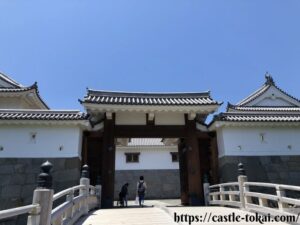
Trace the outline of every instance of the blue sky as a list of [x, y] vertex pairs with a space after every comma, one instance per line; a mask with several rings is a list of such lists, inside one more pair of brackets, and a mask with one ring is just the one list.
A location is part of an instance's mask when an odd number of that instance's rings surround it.
[[30, 0], [26, 1], [2, 0], [0, 4], [0, 71], [25, 85], [38, 81], [41, 95], [51, 108], [64, 109], [82, 109], [77, 99], [83, 97], [87, 87], [95, 89], [122, 91], [168, 92], [203, 91], [210, 90], [213, 97], [220, 101], [235, 103], [263, 85], [265, 72], [270, 71], [278, 85], [300, 99], [300, 0], [294, 0], [141, 0], [54, 0], [50, 1]]

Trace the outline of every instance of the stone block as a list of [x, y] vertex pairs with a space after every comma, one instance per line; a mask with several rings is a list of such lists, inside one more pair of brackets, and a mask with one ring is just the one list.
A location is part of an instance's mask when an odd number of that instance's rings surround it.
[[53, 180], [58, 181], [56, 182], [70, 181], [79, 180], [80, 172], [79, 170], [75, 168], [76, 169], [62, 170], [53, 172]]
[[34, 184], [30, 185], [26, 185], [22, 186], [21, 195], [21, 197], [25, 199], [26, 198], [30, 197], [32, 198], [34, 190], [35, 190], [36, 186], [37, 185], [33, 185]]
[[281, 157], [279, 156], [270, 156], [271, 162], [271, 163], [276, 164], [281, 164], [282, 162]]
[[14, 169], [15, 173], [21, 173], [21, 174], [25, 173], [25, 171], [26, 165], [24, 164], [16, 164], [15, 166], [14, 164]]
[[14, 173], [14, 169], [13, 165], [0, 165], [0, 174], [13, 174]]
[[10, 184], [13, 185], [23, 185], [25, 183], [26, 177], [25, 175], [21, 174], [15, 174], [11, 177], [10, 182]]
[[77, 158], [71, 158], [73, 159], [66, 160], [64, 164], [64, 168], [67, 169], [76, 169], [80, 168], [81, 164], [80, 165], [80, 160]]
[[36, 174], [28, 174], [26, 175], [25, 184], [36, 184], [37, 180], [37, 176], [39, 175]]
[[3, 175], [0, 174], [0, 188], [1, 186], [5, 186], [9, 185], [11, 180], [12, 176], [11, 174], [7, 174]]
[[129, 191], [129, 199], [134, 199], [136, 194], [137, 184], [138, 179], [139, 181], [139, 176], [143, 175], [147, 184], [147, 188], [146, 199], [174, 198], [179, 198], [180, 194], [180, 187], [179, 170], [123, 170], [121, 171], [116, 171], [115, 176], [115, 199], [118, 199], [118, 194], [123, 184], [127, 182], [130, 184], [128, 189]]
[[4, 198], [4, 197], [7, 198], [16, 198], [21, 196], [21, 192], [22, 186], [20, 185], [10, 185], [3, 187], [1, 191], [1, 197]]

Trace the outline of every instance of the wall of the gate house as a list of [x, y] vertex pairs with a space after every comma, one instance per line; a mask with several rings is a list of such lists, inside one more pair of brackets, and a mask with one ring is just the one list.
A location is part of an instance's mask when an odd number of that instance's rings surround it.
[[226, 127], [218, 130], [219, 166], [220, 182], [235, 181], [237, 174], [237, 164], [243, 161], [250, 181], [279, 183], [295, 185], [300, 185], [299, 176], [300, 178], [300, 128], [290, 127], [239, 127]]
[[[178, 152], [178, 146], [163, 146], [141, 147], [137, 146], [135, 147], [117, 147], [116, 151], [115, 178], [115, 191], [114, 195], [116, 200], [123, 184], [128, 183], [130, 184], [129, 189], [129, 199], [134, 199], [136, 195], [137, 183], [140, 176], [144, 176], [148, 187], [146, 198], [150, 199], [175, 198], [180, 198], [180, 187], [179, 162], [172, 162], [171, 152]], [[140, 153], [138, 163], [126, 163], [125, 153], [132, 152]]]
[[[40, 165], [48, 159], [53, 165], [53, 187], [56, 192], [78, 184], [79, 181], [81, 162], [79, 155], [79, 149], [81, 149], [81, 132], [80, 128], [74, 127], [53, 126], [49, 127], [33, 126], [0, 126], [0, 145], [3, 149], [0, 152], [0, 210], [26, 205], [31, 203], [34, 190], [36, 186], [37, 177], [40, 172]], [[4, 222], [0, 222], [0, 224], [26, 224], [24, 215]], [[32, 133], [36, 134], [35, 140], [32, 140]], [[63, 146], [61, 150], [58, 147]]]
[[137, 182], [142, 174], [143, 175], [147, 184], [146, 199], [165, 199], [180, 198], [180, 183], [179, 170], [170, 170], [123, 170], [115, 171], [115, 199], [118, 199], [118, 195], [121, 189], [122, 185], [127, 182], [130, 184], [128, 189], [129, 193], [129, 199], [135, 199], [136, 195], [137, 186]]

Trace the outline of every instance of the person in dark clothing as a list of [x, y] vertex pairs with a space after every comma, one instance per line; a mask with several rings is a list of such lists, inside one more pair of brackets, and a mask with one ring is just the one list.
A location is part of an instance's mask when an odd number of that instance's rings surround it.
[[147, 187], [143, 176], [140, 176], [140, 179], [137, 184], [137, 194], [139, 201], [139, 205], [143, 207], [144, 201], [146, 190]]
[[126, 206], [126, 207], [128, 206], [127, 197], [128, 193], [128, 189], [129, 183], [125, 183], [122, 187], [120, 192], [119, 195], [119, 202], [122, 207]]

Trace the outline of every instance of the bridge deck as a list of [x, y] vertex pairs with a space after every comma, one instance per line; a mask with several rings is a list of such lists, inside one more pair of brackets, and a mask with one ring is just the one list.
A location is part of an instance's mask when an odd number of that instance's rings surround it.
[[[207, 221], [210, 214], [213, 215], [227, 215], [233, 212], [237, 215], [244, 216], [251, 213], [237, 209], [228, 208], [222, 207], [166, 207], [166, 204], [162, 202], [152, 202], [154, 207], [134, 208], [125, 208], [103, 209], [98, 210], [90, 213], [90, 215], [78, 221], [75, 225], [139, 225], [137, 224], [146, 225], [174, 225], [178, 224], [187, 225], [189, 224], [187, 221], [178, 223], [174, 222], [174, 213], [181, 215], [202, 216], [202, 221], [198, 222], [192, 222], [191, 224], [201, 224], [226, 225], [230, 224], [243, 225], [252, 224], [257, 225], [261, 223], [247, 222], [236, 223], [228, 222], [219, 222]], [[282, 225], [286, 223], [263, 223], [266, 225], [276, 224], [277, 225]], [[205, 216], [206, 214], [206, 221], [203, 221]]]

